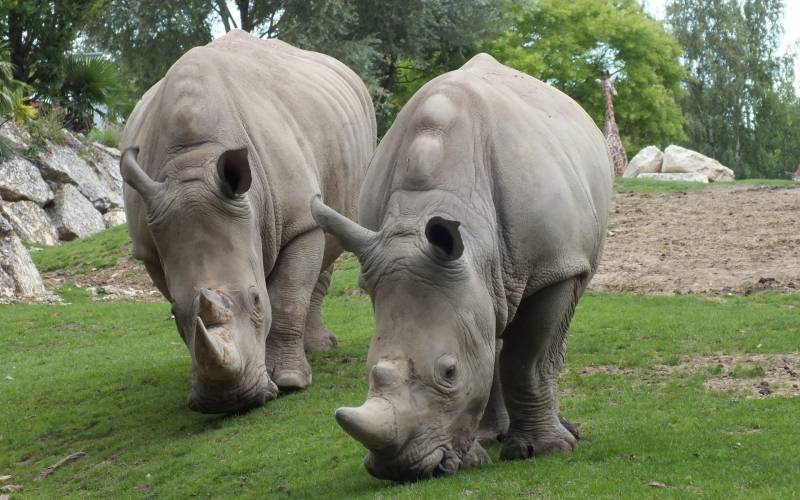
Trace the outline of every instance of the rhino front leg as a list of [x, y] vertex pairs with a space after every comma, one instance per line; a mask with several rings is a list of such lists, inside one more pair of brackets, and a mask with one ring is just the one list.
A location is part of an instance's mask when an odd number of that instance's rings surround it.
[[493, 379], [490, 396], [479, 426], [478, 439], [482, 445], [487, 446], [496, 441], [501, 441], [507, 432], [509, 424], [509, 417], [503, 398], [499, 367], [500, 367], [500, 354], [502, 349], [503, 341], [499, 338], [496, 342], [495, 366]]
[[325, 269], [321, 272], [314, 288], [307, 317], [304, 338], [304, 346], [306, 352], [318, 352], [327, 351], [336, 346], [338, 342], [336, 336], [325, 327], [322, 316], [322, 304], [326, 293], [331, 281], [333, 265]]
[[312, 381], [311, 368], [305, 355], [303, 338], [312, 295], [321, 268], [324, 237], [322, 230], [315, 229], [297, 237], [281, 250], [273, 270], [267, 281], [267, 287], [272, 308], [272, 325], [266, 341], [266, 365], [271, 378], [282, 392], [306, 388]]
[[580, 293], [579, 280], [575, 278], [551, 286], [524, 300], [511, 324], [503, 336], [504, 344], [500, 361], [500, 368], [503, 394], [510, 417], [510, 423], [508, 433], [503, 441], [501, 459], [523, 459], [555, 452], [573, 450], [577, 443], [576, 435], [562, 423], [557, 392], [557, 380], [563, 364], [567, 343], [567, 333]]

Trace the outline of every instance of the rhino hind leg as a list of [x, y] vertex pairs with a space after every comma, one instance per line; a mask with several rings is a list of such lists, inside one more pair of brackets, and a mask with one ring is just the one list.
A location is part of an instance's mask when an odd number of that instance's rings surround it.
[[280, 391], [292, 391], [304, 389], [312, 382], [311, 368], [305, 354], [303, 337], [312, 296], [322, 262], [322, 250], [324, 243], [324, 237], [321, 230], [314, 230], [297, 237], [281, 250], [274, 268], [267, 281], [267, 286], [272, 308], [272, 324], [266, 342], [266, 364], [268, 373]]
[[524, 459], [556, 452], [574, 450], [577, 443], [577, 428], [563, 419], [560, 414], [557, 393], [557, 380], [562, 367], [566, 350], [568, 328], [582, 289], [578, 279], [574, 278], [551, 286], [524, 300], [510, 326], [504, 334], [504, 344], [500, 360], [500, 369], [503, 394], [510, 417], [509, 430], [503, 442], [500, 459]]
[[338, 342], [337, 337], [324, 326], [322, 315], [322, 304], [326, 293], [331, 281], [333, 267], [332, 265], [325, 269], [321, 272], [314, 288], [307, 316], [304, 337], [304, 348], [306, 352], [320, 352], [327, 351], [337, 346]]
[[500, 354], [502, 349], [503, 341], [499, 338], [496, 342], [495, 361], [495, 368], [491, 390], [489, 399], [480, 422], [478, 433], [478, 440], [483, 446], [488, 446], [497, 441], [501, 441], [507, 432], [509, 425], [509, 417], [503, 397], [499, 371], [500, 361]]

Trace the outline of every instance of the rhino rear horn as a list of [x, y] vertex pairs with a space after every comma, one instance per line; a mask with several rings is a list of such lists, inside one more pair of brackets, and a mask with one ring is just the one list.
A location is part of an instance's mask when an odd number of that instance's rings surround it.
[[120, 162], [120, 171], [124, 181], [134, 189], [144, 200], [147, 203], [154, 199], [163, 187], [163, 183], [155, 181], [149, 177], [147, 173], [140, 166], [137, 159], [139, 151], [139, 147], [130, 147], [123, 152]]
[[320, 195], [315, 195], [311, 201], [311, 212], [313, 217], [323, 230], [333, 235], [346, 251], [347, 250], [359, 257], [377, 240], [378, 234], [368, 229], [363, 227], [337, 212], [323, 203]]

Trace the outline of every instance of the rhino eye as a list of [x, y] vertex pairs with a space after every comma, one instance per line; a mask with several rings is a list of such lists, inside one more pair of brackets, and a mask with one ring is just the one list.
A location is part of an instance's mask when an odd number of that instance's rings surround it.
[[452, 354], [447, 354], [442, 356], [436, 361], [435, 376], [435, 381], [441, 386], [448, 388], [453, 388], [458, 377], [457, 360]]

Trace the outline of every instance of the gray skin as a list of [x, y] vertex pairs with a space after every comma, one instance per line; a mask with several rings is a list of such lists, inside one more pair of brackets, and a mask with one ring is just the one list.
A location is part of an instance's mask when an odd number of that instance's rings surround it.
[[364, 466], [375, 477], [403, 481], [450, 473], [489, 461], [477, 438], [504, 435], [501, 459], [518, 459], [574, 449], [578, 435], [573, 426], [560, 417], [556, 383], [565, 356], [568, 326], [578, 301], [596, 269], [604, 242], [612, 183], [610, 160], [602, 134], [580, 106], [558, 90], [480, 54], [463, 66], [428, 83], [406, 104], [373, 156], [360, 196], [359, 226], [314, 197], [311, 208], [317, 222], [360, 258], [362, 286], [372, 298], [376, 326], [367, 361], [370, 387], [367, 400], [361, 407], [336, 410], [337, 423], [369, 450]]
[[233, 412], [261, 405], [281, 391], [303, 389], [311, 383], [311, 370], [303, 350], [323, 350], [336, 344], [336, 338], [324, 328], [319, 307], [330, 279], [330, 268], [342, 249], [314, 223], [307, 200], [316, 194], [345, 214], [355, 214], [357, 194], [377, 138], [372, 100], [360, 79], [343, 64], [325, 55], [304, 51], [277, 40], [263, 41], [236, 29], [210, 44], [190, 50], [171, 67], [166, 76], [146, 93], [129, 118], [124, 134], [121, 170], [126, 183], [124, 195], [134, 257], [143, 261], [154, 283], [172, 305], [177, 327], [192, 356], [192, 387], [188, 405], [201, 412]]

